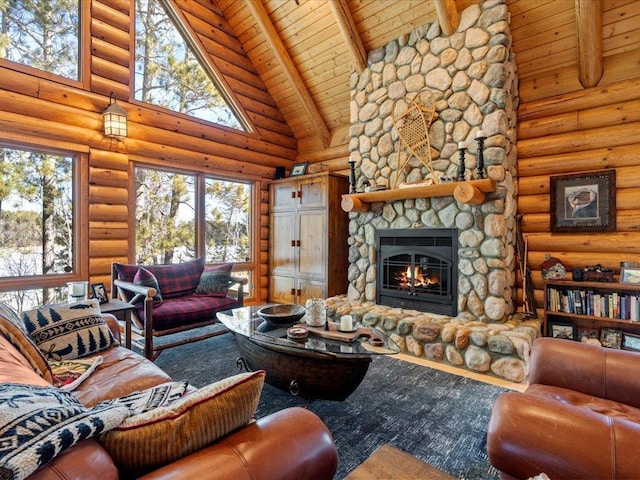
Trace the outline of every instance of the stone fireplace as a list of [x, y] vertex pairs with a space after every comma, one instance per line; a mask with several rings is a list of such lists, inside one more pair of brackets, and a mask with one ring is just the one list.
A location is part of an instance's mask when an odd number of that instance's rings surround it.
[[[395, 112], [408, 108], [407, 100], [426, 88], [434, 94], [435, 115], [429, 129], [432, 164], [438, 176], [456, 178], [459, 164], [458, 144], [465, 145], [465, 180], [476, 179], [477, 132], [482, 129], [486, 135], [484, 154], [486, 176], [496, 181], [497, 187], [479, 206], [460, 203], [451, 196], [409, 199], [371, 204], [368, 211], [349, 214], [349, 287], [347, 296], [350, 301], [381, 302], [397, 306], [410, 305], [416, 291], [415, 278], [404, 282], [409, 288], [394, 287], [384, 275], [397, 267], [377, 239], [391, 230], [406, 232], [417, 229], [423, 232], [447, 230], [456, 234], [450, 248], [455, 249], [455, 265], [450, 271], [445, 295], [454, 295], [452, 307], [444, 308], [439, 300], [410, 307], [423, 311], [482, 322], [504, 322], [514, 311], [515, 284], [516, 136], [517, 80], [506, 1], [491, 0], [478, 5], [472, 5], [461, 12], [459, 29], [452, 36], [444, 36], [437, 23], [420, 27], [369, 54], [368, 68], [360, 74], [354, 72], [351, 77], [351, 98], [350, 159], [356, 163], [357, 191], [363, 191], [368, 186], [384, 186], [390, 189], [398, 179], [407, 184], [423, 181], [429, 172], [424, 164], [414, 158], [407, 161], [406, 150], [399, 145], [399, 136], [393, 121]], [[428, 262], [426, 254], [417, 261]], [[407, 239], [417, 236], [404, 234]]]
[[452, 316], [457, 315], [457, 290], [458, 266], [457, 229], [382, 229], [377, 231], [376, 240], [377, 262], [376, 303], [380, 305], [430, 311], [436, 313]]

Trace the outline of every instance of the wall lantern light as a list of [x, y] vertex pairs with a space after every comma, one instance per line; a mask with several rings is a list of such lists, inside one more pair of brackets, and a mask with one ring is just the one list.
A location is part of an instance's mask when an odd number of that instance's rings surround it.
[[103, 112], [104, 124], [104, 135], [110, 137], [127, 137], [127, 112], [121, 107], [117, 103], [114, 92], [110, 93], [110, 103], [106, 110]]

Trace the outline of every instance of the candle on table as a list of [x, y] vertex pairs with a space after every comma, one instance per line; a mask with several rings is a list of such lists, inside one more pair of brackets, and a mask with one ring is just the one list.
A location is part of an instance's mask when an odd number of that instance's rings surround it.
[[344, 331], [349, 331], [353, 330], [353, 320], [351, 315], [343, 315], [341, 318], [340, 329]]

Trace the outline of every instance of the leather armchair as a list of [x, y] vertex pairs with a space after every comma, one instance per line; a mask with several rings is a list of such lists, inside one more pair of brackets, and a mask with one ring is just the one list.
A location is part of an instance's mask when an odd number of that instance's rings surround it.
[[501, 395], [494, 406], [488, 430], [487, 449], [491, 464], [501, 471], [501, 479], [528, 478], [544, 472], [552, 479], [640, 479], [640, 377], [640, 354], [628, 351], [616, 350], [555, 338], [538, 338], [533, 345], [529, 386], [524, 393], [509, 392]]

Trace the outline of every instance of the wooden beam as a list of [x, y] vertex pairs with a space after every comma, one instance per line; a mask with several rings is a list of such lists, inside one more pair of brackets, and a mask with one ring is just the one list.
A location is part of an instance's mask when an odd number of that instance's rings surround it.
[[264, 36], [267, 44], [272, 51], [276, 59], [279, 63], [286, 77], [312, 123], [316, 126], [318, 134], [325, 148], [330, 145], [330, 133], [314, 102], [304, 84], [293, 62], [262, 4], [262, 0], [245, 2], [261, 31]]
[[575, 10], [577, 31], [579, 66], [579, 78], [581, 85], [585, 88], [590, 88], [596, 86], [600, 80], [603, 74], [603, 57], [602, 34], [603, 23], [602, 16], [602, 0], [575, 0]]
[[329, 4], [336, 19], [337, 23], [346, 45], [350, 53], [356, 69], [359, 74], [367, 67], [367, 54], [347, 4], [345, 0], [330, 0]]
[[459, 17], [456, 5], [455, 0], [434, 0], [435, 8], [442, 32], [448, 36], [452, 35], [457, 29], [459, 25]]

